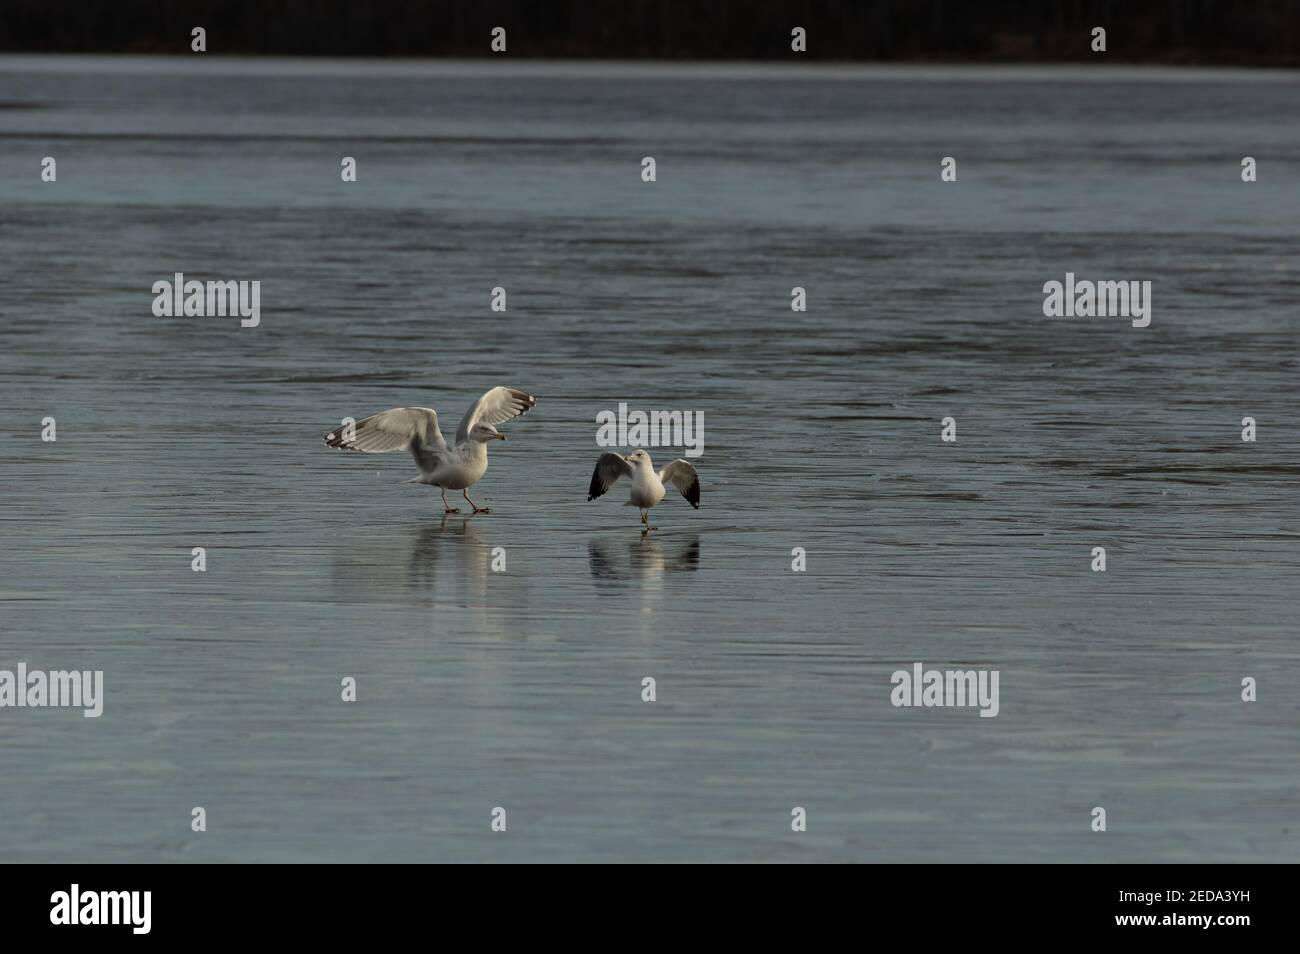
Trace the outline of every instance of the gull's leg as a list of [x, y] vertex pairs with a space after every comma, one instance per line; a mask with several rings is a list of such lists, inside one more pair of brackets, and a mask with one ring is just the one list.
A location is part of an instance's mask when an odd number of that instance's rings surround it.
[[458, 508], [452, 508], [448, 502], [445, 493], [445, 487], [442, 491], [442, 500], [444, 504], [445, 513], [458, 513], [460, 512]]
[[648, 522], [648, 509], [642, 509], [641, 520], [643, 527], [642, 534], [645, 535], [650, 531], [659, 529], [656, 527], [650, 526]]
[[473, 513], [491, 513], [490, 508], [479, 508], [468, 496], [467, 489], [463, 490], [463, 494], [473, 509]]

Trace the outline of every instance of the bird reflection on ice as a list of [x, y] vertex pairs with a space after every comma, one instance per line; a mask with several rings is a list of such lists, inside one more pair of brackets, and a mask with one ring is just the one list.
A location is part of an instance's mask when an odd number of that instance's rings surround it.
[[472, 517], [444, 517], [439, 521], [423, 523], [404, 537], [395, 533], [351, 542], [334, 562], [333, 575], [337, 595], [354, 602], [369, 603], [388, 601], [430, 603], [440, 598], [480, 604], [486, 599], [490, 569], [490, 548]]
[[588, 545], [590, 570], [599, 591], [605, 592], [625, 588], [618, 584], [630, 581], [660, 583], [666, 575], [700, 569], [700, 538], [697, 533], [680, 540], [664, 537], [642, 536], [634, 538], [604, 538], [591, 540]]
[[439, 576], [448, 574], [448, 563], [454, 563], [454, 572], [464, 582], [466, 599], [483, 599], [486, 595], [491, 551], [471, 516], [456, 518], [444, 514], [440, 522], [429, 524], [419, 529], [414, 536], [407, 564], [407, 581], [412, 588], [431, 585]]

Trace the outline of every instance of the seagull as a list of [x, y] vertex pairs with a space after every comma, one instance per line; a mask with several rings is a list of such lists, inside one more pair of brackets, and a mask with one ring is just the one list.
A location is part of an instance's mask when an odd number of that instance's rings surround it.
[[380, 412], [325, 435], [324, 440], [328, 447], [379, 453], [408, 449], [412, 454], [422, 475], [405, 482], [432, 485], [441, 488], [445, 513], [460, 513], [459, 509], [451, 507], [446, 498], [446, 489], [461, 489], [474, 514], [491, 512], [489, 508], [480, 508], [468, 497], [467, 488], [475, 484], [485, 473], [488, 462], [486, 445], [490, 441], [507, 439], [495, 426], [520, 416], [537, 404], [535, 397], [515, 388], [497, 386], [486, 392], [471, 406], [458, 426], [454, 445], [449, 447], [439, 429], [437, 411], [426, 407], [399, 407]]
[[598, 459], [589, 488], [589, 501], [606, 493], [619, 477], [631, 477], [630, 498], [626, 503], [641, 508], [642, 535], [658, 528], [648, 525], [648, 511], [662, 500], [666, 492], [664, 483], [672, 483], [695, 509], [699, 509], [700, 489], [696, 468], [685, 459], [676, 459], [656, 473], [647, 450], [639, 449], [625, 457], [615, 453], [605, 453]]

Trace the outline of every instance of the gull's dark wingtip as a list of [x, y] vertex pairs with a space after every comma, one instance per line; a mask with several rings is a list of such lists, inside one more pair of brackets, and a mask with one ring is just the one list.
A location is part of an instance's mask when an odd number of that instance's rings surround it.
[[510, 388], [511, 396], [522, 405], [519, 415], [523, 415], [536, 406], [539, 398], [526, 392], [515, 388]]
[[590, 501], [604, 494], [606, 489], [603, 484], [600, 475], [600, 469], [598, 464], [592, 476], [589, 488], [587, 500]]
[[684, 495], [693, 508], [698, 510], [700, 506], [700, 486], [697, 478], [685, 491]]

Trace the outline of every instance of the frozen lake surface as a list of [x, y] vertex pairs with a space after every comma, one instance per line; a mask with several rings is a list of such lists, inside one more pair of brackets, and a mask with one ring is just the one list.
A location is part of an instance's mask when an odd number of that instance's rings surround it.
[[[582, 66], [0, 57], [0, 474], [0, 668], [104, 669], [104, 716], [63, 709], [0, 709], [0, 859], [11, 861], [1296, 861], [1300, 775], [1297, 451], [1300, 140], [1294, 74], [1156, 70]], [[474, 496], [492, 515], [447, 517], [406, 456], [339, 455], [320, 441], [341, 419], [404, 404], [436, 406], [449, 435], [472, 398], [499, 383], [539, 395], [537, 409], [509, 425]], [[621, 493], [587, 503], [598, 413], [619, 404], [704, 412], [703, 508], [668, 498], [645, 541]], [[892, 707], [889, 675], [914, 664], [1000, 670], [1000, 713]], [[174, 274], [261, 282], [261, 324], [153, 317], [151, 285]], [[1153, 323], [1042, 317], [1042, 283], [1079, 276], [1153, 282]], [[958, 158], [958, 182], [939, 182], [941, 157]], [[1259, 182], [1240, 182], [1242, 156], [1258, 158]], [[57, 183], [39, 181], [41, 157], [57, 157]], [[340, 182], [341, 157], [358, 159], [358, 182]], [[1104, 836], [1088, 830], [1094, 805], [1109, 812]], [[492, 287], [508, 289], [508, 312], [488, 309]], [[640, 181], [641, 157], [656, 157], [658, 182]], [[489, 831], [493, 807], [508, 809], [508, 832]], [[190, 832], [191, 807], [207, 809], [208, 831]], [[357, 679], [358, 702], [340, 702], [342, 677]], [[789, 309], [794, 285], [808, 289], [807, 313]], [[808, 831], [791, 832], [791, 807], [807, 808]], [[1092, 547], [1107, 548], [1107, 572], [1090, 572]], [[193, 546], [207, 547], [207, 572], [190, 571]], [[957, 418], [957, 443], [939, 441], [945, 416]], [[1246, 676], [1259, 681], [1259, 702], [1240, 701]], [[40, 441], [43, 417], [57, 419], [57, 443]], [[1256, 443], [1240, 440], [1244, 415], [1259, 422]], [[807, 572], [790, 571], [793, 547], [807, 549]], [[657, 679], [657, 702], [641, 702], [643, 677]], [[505, 547], [507, 572], [491, 572], [492, 548]]]

